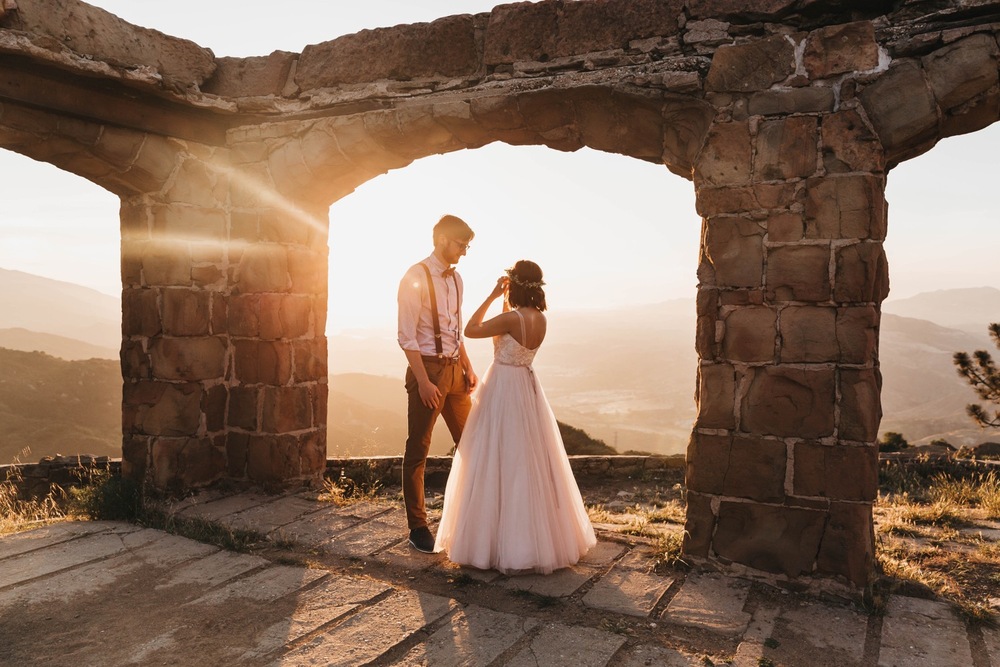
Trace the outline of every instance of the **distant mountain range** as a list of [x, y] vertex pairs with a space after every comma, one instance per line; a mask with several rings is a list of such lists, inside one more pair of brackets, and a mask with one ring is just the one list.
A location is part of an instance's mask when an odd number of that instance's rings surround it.
[[121, 310], [120, 299], [76, 284], [54, 280], [18, 271], [0, 269], [0, 329], [24, 329], [35, 332], [51, 334], [91, 344], [98, 347], [115, 351], [110, 358], [117, 358], [121, 337]]
[[[622, 451], [635, 450], [663, 453], [683, 453], [695, 414], [693, 399], [697, 361], [694, 349], [695, 304], [690, 298], [603, 311], [550, 312], [549, 336], [534, 365], [558, 419]], [[118, 453], [121, 389], [117, 358], [120, 307], [116, 299], [82, 287], [0, 268], [0, 348], [43, 351], [59, 359], [37, 355], [20, 358], [18, 375], [12, 377], [6, 357], [0, 362], [0, 414], [0, 462], [35, 438], [31, 456], [71, 452]], [[977, 401], [974, 393], [955, 372], [950, 358], [955, 351], [991, 350], [996, 353], [986, 333], [987, 323], [1000, 320], [1000, 289], [986, 287], [932, 292], [884, 303], [879, 347], [883, 381], [883, 431], [898, 431], [915, 444], [942, 437], [959, 446], [1000, 436], [979, 430], [965, 414], [965, 404]], [[401, 384], [405, 361], [391, 332], [358, 332], [330, 337], [329, 453], [333, 455], [399, 453], [405, 436], [405, 393]], [[97, 436], [90, 423], [47, 428], [35, 418], [45, 413], [76, 414], [60, 405], [56, 398], [87, 406], [108, 430]], [[468, 341], [477, 372], [485, 372], [493, 352], [489, 341]], [[452, 444], [443, 423], [436, 430], [431, 453], [445, 453]], [[105, 359], [109, 370], [95, 376], [85, 358]], [[36, 391], [42, 376], [66, 378], [46, 381], [53, 391]], [[46, 407], [29, 409], [25, 401], [32, 397]], [[33, 364], [38, 367], [36, 377], [23, 369]], [[36, 389], [16, 388], [25, 381]]]

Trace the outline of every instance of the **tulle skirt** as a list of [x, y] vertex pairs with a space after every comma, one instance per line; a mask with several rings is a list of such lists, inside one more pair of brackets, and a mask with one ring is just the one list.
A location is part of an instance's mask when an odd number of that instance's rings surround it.
[[444, 550], [453, 562], [482, 569], [495, 569], [505, 573], [528, 571], [547, 573], [576, 563], [597, 541], [567, 457], [554, 415], [531, 368], [494, 363], [483, 376], [456, 453], [446, 487], [443, 513], [437, 532], [436, 551]]

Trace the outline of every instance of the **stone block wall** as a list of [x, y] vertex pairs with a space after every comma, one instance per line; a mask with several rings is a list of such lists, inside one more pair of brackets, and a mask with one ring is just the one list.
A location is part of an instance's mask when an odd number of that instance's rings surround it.
[[163, 182], [158, 193], [122, 199], [124, 428], [123, 469], [130, 476], [147, 479], [159, 488], [187, 488], [205, 485], [224, 477], [264, 482], [319, 477], [326, 454], [325, 434], [327, 393], [325, 315], [327, 255], [325, 209], [308, 209], [279, 195], [267, 174], [227, 150], [187, 145], [164, 153]]
[[856, 585], [869, 581], [875, 562], [870, 510], [877, 489], [877, 429], [881, 414], [876, 343], [879, 306], [888, 291], [888, 275], [882, 243], [886, 234], [885, 162], [876, 131], [858, 100], [845, 99], [845, 74], [877, 69], [880, 50], [872, 23], [861, 22], [719, 47], [706, 80], [706, 88], [718, 111], [694, 174], [704, 239], [699, 270], [697, 349], [701, 360], [697, 391], [699, 410], [687, 457], [689, 498], [686, 552], [789, 578], [816, 573], [838, 576]]

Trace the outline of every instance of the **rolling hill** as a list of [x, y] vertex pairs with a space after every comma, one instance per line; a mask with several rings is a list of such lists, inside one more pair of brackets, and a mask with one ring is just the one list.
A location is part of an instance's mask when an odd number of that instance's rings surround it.
[[121, 457], [121, 405], [122, 381], [118, 362], [107, 360], [65, 361], [40, 352], [29, 352], [0, 349], [0, 462], [9, 463], [16, 457], [25, 462], [33, 462], [44, 456], [60, 454], [88, 453]]

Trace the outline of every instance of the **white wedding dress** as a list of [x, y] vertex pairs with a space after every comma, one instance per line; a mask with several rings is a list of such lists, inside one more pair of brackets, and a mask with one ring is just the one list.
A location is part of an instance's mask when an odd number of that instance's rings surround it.
[[[597, 541], [567, 457], [556, 420], [531, 365], [538, 348], [528, 350], [507, 333], [494, 338], [494, 361], [482, 378], [454, 458], [446, 488], [443, 512], [437, 533], [436, 551], [446, 550], [450, 561], [483, 569], [494, 569], [506, 573], [528, 571], [547, 573], [576, 563]], [[526, 340], [521, 313], [522, 340]]]

